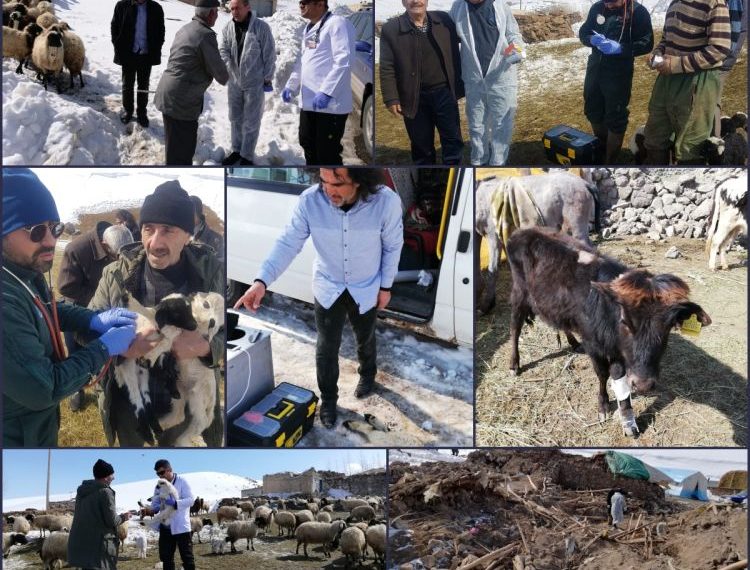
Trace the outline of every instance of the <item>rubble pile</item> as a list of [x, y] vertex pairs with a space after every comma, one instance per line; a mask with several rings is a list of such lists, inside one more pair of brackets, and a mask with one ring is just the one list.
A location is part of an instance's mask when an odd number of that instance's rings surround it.
[[[679, 568], [710, 568], [714, 566], [687, 563], [679, 557], [680, 548], [669, 544], [670, 533], [691, 528], [694, 523], [681, 520], [686, 504], [666, 498], [663, 489], [656, 484], [614, 476], [608, 470], [601, 456], [587, 457], [564, 454], [556, 450], [480, 450], [471, 453], [463, 464], [432, 462], [416, 466], [395, 462], [390, 465], [391, 562], [393, 567], [405, 570], [420, 568], [544, 570], [617, 567], [617, 559], [644, 569], [668, 568], [666, 558], [680, 560]], [[606, 499], [611, 488], [621, 488], [627, 492], [626, 520], [618, 530], [608, 525]], [[733, 541], [722, 534], [720, 542], [728, 546], [714, 556], [720, 563], [739, 556], [745, 547], [740, 539]], [[717, 511], [716, 516], [726, 521], [727, 513]], [[725, 535], [728, 527], [715, 526]], [[740, 508], [732, 514], [747, 516]]]

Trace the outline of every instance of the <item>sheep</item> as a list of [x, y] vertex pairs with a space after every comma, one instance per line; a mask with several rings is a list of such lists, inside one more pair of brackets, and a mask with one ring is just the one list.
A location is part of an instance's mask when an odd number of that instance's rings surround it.
[[308, 502], [307, 505], [307, 509], [310, 510], [315, 516], [319, 512], [320, 508], [318, 504], [313, 502]]
[[301, 510], [294, 513], [296, 520], [297, 526], [298, 526], [306, 522], [314, 522], [315, 518], [311, 511], [307, 510]]
[[367, 546], [365, 533], [359, 527], [353, 526], [343, 530], [340, 537], [340, 546], [342, 554], [346, 556], [347, 564], [350, 560], [353, 564], [364, 560], [366, 547]]
[[20, 533], [3, 533], [3, 558], [8, 558], [10, 551], [11, 547], [16, 544], [27, 544], [28, 541], [25, 535]]
[[238, 508], [230, 506], [221, 506], [217, 511], [217, 524], [221, 525], [223, 521], [235, 521], [239, 519], [241, 512]]
[[137, 553], [138, 558], [145, 559], [147, 556], [147, 538], [145, 534], [140, 533], [135, 536], [134, 541]]
[[58, 29], [62, 34], [64, 50], [64, 65], [69, 70], [70, 76], [70, 88], [74, 88], [74, 77], [78, 75], [80, 82], [80, 87], [83, 88], [84, 84], [82, 73], [85, 57], [85, 47], [81, 38], [76, 34], [70, 31], [63, 31], [63, 29], [59, 24], [51, 27]]
[[12, 27], [12, 17], [14, 13], [18, 13], [25, 16], [27, 13], [27, 7], [20, 3], [8, 3], [3, 5], [3, 27]]
[[278, 511], [274, 517], [277, 526], [279, 531], [278, 535], [283, 537], [285, 528], [287, 532], [287, 536], [290, 536], [296, 527], [297, 523], [295, 515], [288, 511]]
[[319, 522], [325, 522], [330, 523], [332, 519], [331, 513], [324, 511], [320, 511], [316, 516], [316, 520]]
[[197, 496], [193, 504], [190, 508], [190, 515], [200, 514], [208, 511], [207, 501], [204, 499]]
[[241, 502], [237, 504], [237, 507], [244, 513], [251, 515], [255, 507], [252, 501], [244, 501], [246, 502]]
[[3, 57], [12, 57], [18, 60], [19, 64], [16, 69], [16, 73], [21, 74], [23, 71], [23, 64], [31, 54], [36, 36], [43, 30], [37, 24], [31, 24], [21, 31], [5, 26], [3, 28]]
[[36, 22], [40, 27], [44, 28], [48, 28], [54, 24], [58, 23], [58, 18], [53, 14], [48, 12], [44, 12], [36, 18]]
[[254, 549], [253, 539], [257, 536], [258, 528], [254, 522], [250, 521], [236, 521], [229, 524], [227, 528], [227, 536], [225, 541], [231, 543], [231, 552], [237, 552], [234, 543], [244, 537], [247, 541], [247, 550]]
[[302, 544], [305, 557], [309, 558], [306, 548], [308, 544], [322, 544], [325, 557], [330, 557], [330, 549], [335, 547], [339, 537], [346, 525], [343, 521], [338, 520], [331, 523], [313, 522], [305, 522], [298, 526], [295, 532], [295, 536], [297, 540], [297, 545], [295, 553], [298, 554], [300, 544]]
[[31, 528], [29, 522], [26, 518], [19, 516], [18, 517], [8, 516], [6, 519], [7, 524], [12, 525], [12, 531], [15, 533], [19, 533], [25, 535], [29, 532]]
[[332, 505], [329, 504], [322, 507], [321, 511], [326, 512], [332, 514], [334, 510], [333, 505]]
[[69, 534], [66, 532], [57, 532], [51, 532], [49, 536], [43, 541], [40, 553], [43, 564], [45, 570], [51, 570], [55, 568], [62, 568], [67, 560], [67, 553]]
[[31, 54], [31, 58], [34, 65], [39, 71], [46, 91], [50, 76], [56, 76], [61, 72], [64, 62], [64, 50], [62, 34], [57, 29], [48, 29], [41, 32], [34, 40]]
[[56, 531], [60, 531], [65, 529], [69, 530], [72, 525], [72, 516], [68, 515], [52, 515], [46, 514], [36, 515], [30, 514], [26, 515], [26, 519], [31, 523], [31, 527], [39, 529], [41, 533], [44, 538], [44, 531], [48, 530], [51, 532]]
[[369, 506], [366, 500], [360, 499], [341, 499], [336, 502], [336, 510], [341, 511], [351, 511], [355, 508], [359, 506]]
[[191, 535], [191, 541], [192, 539], [192, 534], [196, 533], [198, 538], [198, 542], [201, 543], [200, 532], [204, 526], [209, 526], [213, 525], [211, 519], [207, 518], [194, 517], [190, 517]]
[[266, 534], [268, 529], [272, 523], [277, 512], [276, 509], [272, 509], [267, 506], [263, 505], [255, 508], [253, 512], [253, 519], [258, 528], [263, 530], [263, 533]]
[[377, 560], [383, 564], [385, 561], [385, 554], [387, 545], [386, 524], [379, 523], [368, 527], [366, 534], [367, 545], [371, 548]]
[[128, 521], [126, 521], [117, 526], [117, 535], [119, 539], [119, 547], [118, 552], [123, 553], [124, 551], [124, 543], [128, 535], [128, 529], [129, 525]]
[[152, 520], [152, 526], [157, 529], [159, 525], [169, 526], [173, 517], [176, 512], [176, 507], [166, 504], [166, 499], [173, 498], [176, 502], [179, 498], [177, 490], [170, 482], [165, 479], [160, 478], [157, 482], [155, 492], [155, 497], [161, 501], [161, 507], [158, 513], [155, 514]]
[[375, 518], [375, 512], [373, 508], [369, 505], [361, 505], [356, 507], [351, 510], [350, 516], [347, 520], [347, 522], [358, 521], [369, 521]]

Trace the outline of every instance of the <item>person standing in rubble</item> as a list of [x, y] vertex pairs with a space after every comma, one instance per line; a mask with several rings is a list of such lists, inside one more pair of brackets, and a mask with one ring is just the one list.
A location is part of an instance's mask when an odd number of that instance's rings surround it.
[[624, 514], [626, 510], [625, 493], [622, 489], [614, 489], [609, 492], [607, 500], [608, 514], [608, 523], [618, 529], [618, 525], [622, 523], [624, 519]]

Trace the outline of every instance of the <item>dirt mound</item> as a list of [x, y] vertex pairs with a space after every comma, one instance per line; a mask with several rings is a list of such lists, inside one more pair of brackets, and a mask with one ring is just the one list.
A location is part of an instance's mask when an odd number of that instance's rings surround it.
[[[635, 567], [651, 570], [668, 569], [671, 560], [680, 568], [712, 568], [742, 556], [745, 549], [742, 538], [747, 532], [747, 521], [740, 525], [739, 516], [745, 516], [743, 510], [730, 507], [691, 510], [693, 503], [667, 499], [659, 485], [612, 476], [601, 456], [587, 457], [567, 455], [555, 450], [508, 451], [504, 450], [480, 450], [471, 453], [463, 464], [432, 462], [416, 466], [397, 463], [391, 463], [390, 508], [392, 526], [397, 530], [391, 534], [391, 550], [394, 564], [403, 568], [486, 568], [524, 570]], [[627, 490], [627, 520], [617, 528], [608, 527], [606, 500], [608, 491], [616, 486]], [[698, 549], [693, 533], [706, 532], [705, 547]], [[714, 540], [716, 546], [708, 548], [709, 540]]]
[[575, 35], [572, 29], [572, 24], [581, 20], [581, 15], [575, 11], [570, 13], [561, 11], [541, 12], [527, 12], [515, 11], [514, 16], [519, 26], [524, 42], [529, 43], [534, 43], [552, 40], [574, 37]]

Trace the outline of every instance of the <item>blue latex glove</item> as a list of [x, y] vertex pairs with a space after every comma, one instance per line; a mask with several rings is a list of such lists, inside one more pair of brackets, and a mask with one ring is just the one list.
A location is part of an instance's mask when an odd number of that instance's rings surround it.
[[110, 356], [120, 355], [126, 352], [135, 338], [136, 334], [135, 326], [112, 327], [98, 338], [106, 347]]
[[113, 327], [131, 326], [135, 326], [137, 314], [124, 308], [113, 308], [94, 315], [91, 320], [89, 326], [91, 330], [101, 334]]
[[622, 53], [622, 46], [617, 41], [609, 39], [604, 39], [598, 47], [601, 52], [606, 55], [611, 55], [618, 54]]
[[321, 110], [326, 108], [331, 101], [332, 97], [322, 92], [318, 92], [314, 97], [312, 102], [313, 110]]
[[177, 504], [176, 500], [172, 497], [170, 497], [164, 501], [165, 504], [176, 508]]
[[594, 32], [590, 39], [590, 42], [592, 46], [599, 48], [599, 46], [601, 46], [603, 41], [607, 39], [603, 35], [596, 32]]
[[156, 506], [152, 508], [153, 514], [157, 514], [161, 509], [160, 504], [157, 504]]
[[268, 83], [264, 83], [263, 90], [265, 92], [269, 92], [269, 93], [273, 91], [273, 87], [271, 83], [270, 82]]
[[289, 88], [285, 88], [282, 92], [281, 96], [282, 100], [286, 103], [290, 103], [293, 95], [291, 90]]

